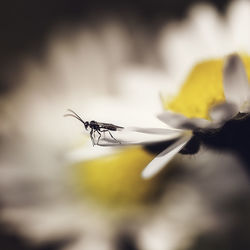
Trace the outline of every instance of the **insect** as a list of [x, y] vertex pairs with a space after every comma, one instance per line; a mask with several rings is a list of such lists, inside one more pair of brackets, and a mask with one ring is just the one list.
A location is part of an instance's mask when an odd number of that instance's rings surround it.
[[[88, 131], [88, 128], [90, 128], [90, 136], [93, 146], [95, 145], [99, 145], [99, 141], [103, 132], [103, 134], [105, 138], [105, 133], [108, 132], [111, 138], [116, 142], [120, 144], [121, 144], [118, 140], [114, 138], [110, 131], [117, 131], [125, 128], [123, 127], [108, 123], [104, 123], [98, 122], [93, 120], [89, 122], [87, 121], [83, 121], [81, 117], [72, 110], [70, 109], [67, 110], [72, 113], [68, 114], [63, 115], [65, 116], [71, 116], [77, 119], [84, 124], [86, 130]], [[98, 137], [96, 142], [95, 133], [98, 133]]]

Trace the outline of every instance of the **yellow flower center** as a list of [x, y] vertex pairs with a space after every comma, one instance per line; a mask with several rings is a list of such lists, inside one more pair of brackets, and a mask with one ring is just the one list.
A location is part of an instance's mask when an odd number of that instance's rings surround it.
[[[209, 109], [216, 104], [223, 103], [225, 99], [222, 80], [223, 78], [223, 67], [224, 59], [216, 59], [203, 62], [196, 65], [188, 76], [181, 89], [177, 96], [173, 100], [169, 101], [166, 97], [163, 101], [164, 108], [173, 111], [177, 113], [181, 113], [189, 118], [202, 118], [209, 119]], [[246, 55], [241, 55], [242, 59], [248, 75], [248, 79], [250, 79], [250, 57]]]
[[72, 168], [74, 172], [73, 176], [75, 185], [79, 194], [89, 197], [96, 202], [102, 205], [111, 205], [118, 208], [123, 207], [138, 207], [139, 205], [146, 204], [156, 199], [161, 193], [164, 183], [161, 176], [155, 177], [149, 180], [145, 180], [141, 178], [141, 172], [150, 161], [154, 158], [153, 154], [149, 153], [140, 147], [131, 147], [122, 150], [112, 155], [107, 156], [76, 164]]

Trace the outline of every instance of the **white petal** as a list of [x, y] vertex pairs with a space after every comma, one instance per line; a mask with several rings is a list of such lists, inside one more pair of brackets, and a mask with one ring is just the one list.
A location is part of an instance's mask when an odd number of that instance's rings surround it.
[[186, 135], [182, 137], [177, 141], [154, 158], [146, 167], [143, 171], [142, 173], [142, 177], [145, 179], [151, 178], [152, 177], [156, 174], [162, 169], [163, 169], [170, 160], [184, 147], [191, 138], [192, 136], [191, 132], [190, 134]]
[[242, 61], [238, 55], [234, 54], [230, 56], [229, 56], [226, 61], [224, 67], [223, 78], [224, 92], [227, 102], [234, 103], [238, 106], [239, 111], [240, 111], [240, 107], [244, 105], [248, 100], [248, 96], [250, 91], [246, 72]]
[[192, 130], [198, 128], [204, 128], [211, 127], [212, 124], [211, 121], [205, 119], [197, 118], [188, 118], [183, 115], [179, 114], [170, 111], [166, 111], [162, 113], [157, 115], [158, 119], [167, 124], [175, 128], [181, 129]]
[[220, 104], [215, 106], [211, 109], [209, 113], [211, 118], [213, 122], [217, 122], [222, 123], [230, 119], [235, 116], [238, 112], [238, 109], [236, 105], [232, 103], [225, 102], [225, 103]]
[[152, 134], [159, 134], [163, 135], [164, 134], [169, 134], [167, 135], [173, 134], [180, 133], [180, 130], [176, 129], [172, 129], [158, 128], [149, 128], [133, 127], [127, 127], [129, 128], [124, 128], [129, 131], [133, 131], [141, 133]]
[[144, 128], [134, 127], [130, 127], [120, 131], [111, 131], [111, 133], [114, 138], [111, 137], [107, 131], [105, 136], [102, 134], [98, 144], [100, 146], [117, 146], [138, 145], [145, 145], [159, 142], [168, 141], [182, 136], [184, 132], [183, 130], [168, 129], [158, 128]]
[[250, 13], [250, 1], [246, 0], [246, 1], [242, 0], [244, 1], [230, 1], [232, 2], [229, 7], [226, 14], [226, 19], [227, 25], [229, 29], [230, 38], [228, 40], [230, 39], [229, 43], [233, 43], [234, 50], [234, 52], [236, 48], [239, 51], [243, 51], [247, 53], [249, 53], [249, 49], [250, 39], [249, 33]]

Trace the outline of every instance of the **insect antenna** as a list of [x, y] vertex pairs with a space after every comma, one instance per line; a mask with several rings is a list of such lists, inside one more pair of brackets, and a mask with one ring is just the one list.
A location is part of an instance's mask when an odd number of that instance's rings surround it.
[[86, 130], [87, 129], [87, 125], [88, 123], [83, 121], [81, 117], [72, 110], [70, 109], [67, 110], [70, 112], [72, 112], [72, 114], [65, 114], [64, 117], [66, 117], [70, 116], [75, 118], [82, 122], [85, 126]]

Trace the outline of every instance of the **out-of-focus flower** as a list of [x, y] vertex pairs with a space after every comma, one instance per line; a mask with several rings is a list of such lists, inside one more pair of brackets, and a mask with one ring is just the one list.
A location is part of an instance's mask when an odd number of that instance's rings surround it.
[[249, 31], [248, 27], [250, 22], [250, 4], [248, 0], [241, 0], [237, 1], [232, 1], [229, 6], [225, 9], [225, 12], [222, 16], [212, 5], [206, 4], [199, 4], [191, 8], [185, 19], [174, 22], [168, 24], [161, 30], [158, 42], [159, 46], [159, 54], [161, 57], [163, 66], [174, 83], [181, 85], [188, 74], [197, 62], [201, 62], [208, 59], [215, 58], [222, 58], [227, 55], [237, 52], [250, 53], [250, 49], [249, 45], [250, 39]]
[[[2, 207], [1, 220], [26, 237], [35, 242], [63, 239], [74, 239], [67, 249], [115, 249], [119, 238], [137, 234], [145, 224], [147, 216], [155, 214], [165, 187], [165, 180], [160, 176], [149, 181], [141, 180], [140, 173], [146, 164], [153, 158], [154, 154], [139, 146], [121, 150], [93, 147], [87, 135], [82, 135], [82, 127], [76, 122], [63, 117], [68, 107], [81, 112], [85, 119], [93, 119], [126, 125], [132, 122], [141, 126], [154, 118], [153, 113], [160, 109], [161, 103], [157, 98], [159, 89], [166, 85], [164, 76], [152, 86], [152, 79], [155, 79], [155, 71], [146, 70], [144, 83], [129, 83], [136, 74], [136, 67], [133, 74], [128, 74], [124, 68], [131, 64], [132, 46], [125, 29], [119, 26], [103, 26], [98, 33], [84, 29], [71, 33], [70, 37], [62, 34], [48, 43], [48, 50], [43, 63], [28, 59], [24, 62], [22, 75], [18, 77], [19, 85], [15, 90], [2, 98], [1, 117], [1, 142], [0, 195]], [[111, 48], [116, 50], [115, 55], [107, 53]], [[155, 118], [155, 127], [161, 123]]]
[[[68, 107], [74, 109], [87, 120], [93, 119], [104, 122], [109, 122], [126, 127], [132, 124], [139, 127], [129, 132], [141, 139], [146, 135], [154, 141], [158, 141], [158, 135], [164, 143], [168, 135], [159, 133], [161, 129], [168, 131], [164, 125], [152, 115], [161, 109], [160, 99], [157, 95], [158, 90], [166, 88], [168, 93], [175, 88], [165, 74], [149, 67], [141, 71], [131, 64], [131, 58], [136, 54], [131, 46], [131, 40], [125, 30], [118, 25], [109, 25], [95, 32], [88, 30], [74, 32], [55, 40], [48, 44], [48, 54], [44, 64], [27, 61], [23, 75], [19, 80], [22, 84], [14, 91], [2, 99], [1, 120], [1, 155], [0, 194], [2, 207], [1, 220], [9, 223], [18, 232], [36, 242], [65, 238], [74, 239], [73, 243], [64, 248], [68, 250], [85, 249], [116, 249], [120, 233], [122, 241], [133, 237], [138, 248], [145, 250], [150, 249], [165, 250], [187, 248], [197, 234], [221, 223], [206, 202], [206, 188], [201, 191], [199, 184], [188, 176], [172, 181], [166, 191], [164, 175], [160, 175], [148, 180], [141, 179], [140, 174], [142, 170], [153, 158], [154, 154], [143, 145], [125, 148], [92, 147], [89, 136], [83, 137], [81, 124], [73, 120], [67, 120], [62, 116]], [[227, 178], [227, 197], [234, 193], [240, 193], [246, 182], [243, 175], [234, 169], [240, 164], [230, 156], [222, 157], [209, 162], [211, 168], [201, 168], [205, 177], [201, 182], [213, 179], [215, 170], [222, 158], [232, 169], [234, 176]], [[149, 125], [159, 128], [158, 133], [146, 134], [149, 130], [138, 129]], [[206, 164], [211, 155], [202, 156], [202, 165]], [[170, 138], [177, 138], [180, 132], [174, 131]], [[225, 193], [220, 189], [220, 201]], [[191, 161], [190, 170], [196, 165]], [[212, 187], [218, 187], [219, 179]], [[219, 194], [216, 189], [213, 194]], [[129, 73], [124, 70], [130, 68]], [[221, 176], [225, 178], [223, 170]]]
[[[67, 30], [58, 34], [48, 42], [47, 50], [43, 63], [27, 58], [24, 63], [22, 75], [17, 77], [19, 86], [11, 93], [1, 98], [1, 169], [1, 200], [2, 208], [1, 219], [11, 224], [15, 225], [15, 229], [34, 240], [39, 241], [54, 239], [64, 237], [80, 237], [84, 233], [84, 241], [78, 249], [113, 249], [111, 238], [116, 230], [111, 218], [101, 215], [102, 209], [93, 210], [88, 207], [88, 203], [83, 194], [76, 195], [70, 184], [73, 173], [78, 171], [66, 157], [72, 148], [85, 143], [85, 139], [78, 124], [63, 117], [68, 107], [83, 111], [84, 116], [96, 119], [114, 119], [118, 122], [126, 113], [115, 104], [118, 99], [121, 105], [128, 99], [126, 94], [120, 90], [121, 86], [116, 84], [118, 72], [132, 61], [133, 47], [125, 28], [117, 24], [110, 23], [101, 25], [98, 32], [92, 31], [87, 28], [77, 28], [68, 35]], [[142, 195], [146, 198], [146, 192], [155, 189], [162, 191], [152, 183], [141, 183], [145, 188]], [[136, 150], [134, 151], [144, 156], [141, 164], [152, 156], [148, 153]], [[132, 195], [137, 193], [140, 198], [140, 190], [133, 189]], [[112, 171], [113, 180], [117, 178]], [[138, 189], [144, 190], [139, 183]], [[92, 151], [99, 149], [91, 147]], [[154, 94], [149, 90], [147, 94]], [[137, 180], [141, 178], [131, 176]], [[131, 105], [136, 99], [131, 100]], [[118, 186], [117, 190], [119, 196]]]

